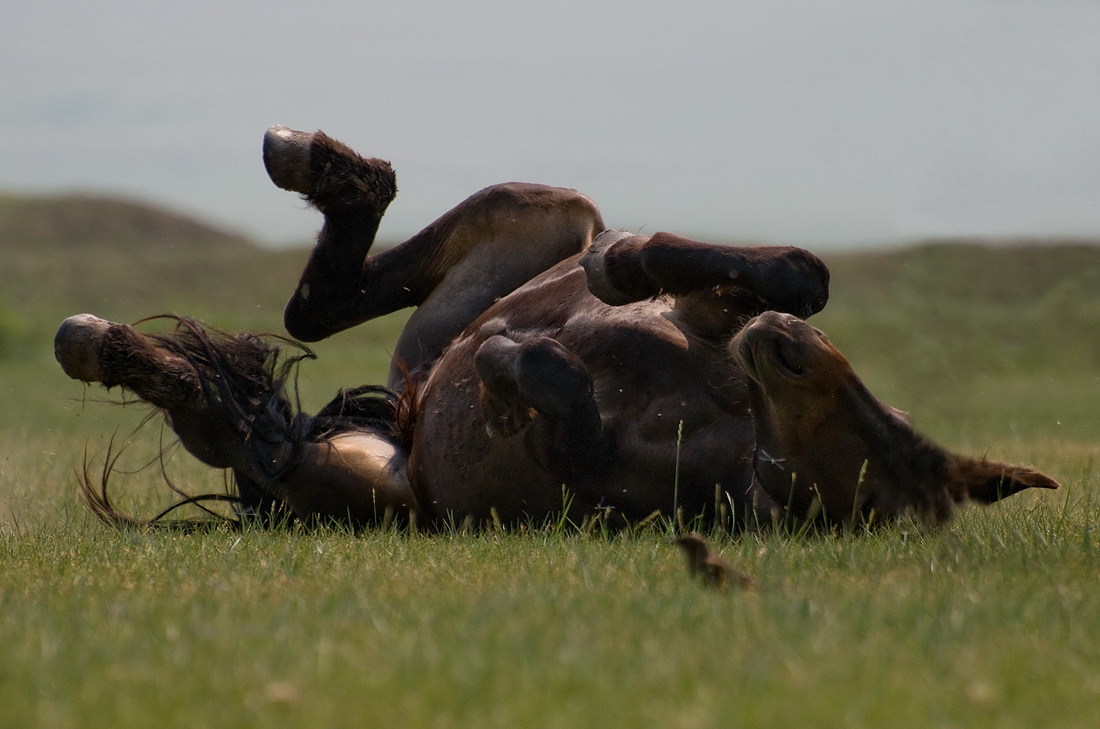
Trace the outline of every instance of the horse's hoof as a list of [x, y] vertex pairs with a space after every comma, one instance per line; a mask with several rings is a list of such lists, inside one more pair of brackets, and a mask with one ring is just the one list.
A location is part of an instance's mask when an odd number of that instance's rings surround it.
[[268, 174], [273, 183], [283, 189], [304, 194], [311, 194], [313, 183], [311, 169], [311, 150], [314, 134], [306, 132], [292, 130], [285, 126], [276, 125], [269, 128], [265, 134], [263, 145], [263, 161]]
[[104, 335], [111, 326], [110, 322], [90, 314], [80, 314], [68, 318], [62, 322], [56, 334], [54, 343], [55, 357], [66, 374], [72, 378], [88, 382], [96, 382], [101, 380], [102, 371], [100, 365], [100, 345]]
[[618, 242], [633, 235], [629, 232], [608, 230], [599, 234], [581, 258], [579, 262], [586, 274], [587, 284], [589, 291], [603, 302], [613, 306], [620, 306], [637, 300], [615, 287], [611, 282], [607, 274], [606, 256], [609, 249]]

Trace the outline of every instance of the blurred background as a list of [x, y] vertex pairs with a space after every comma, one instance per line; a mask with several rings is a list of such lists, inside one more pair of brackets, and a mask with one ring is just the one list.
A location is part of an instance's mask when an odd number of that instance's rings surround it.
[[149, 200], [275, 247], [307, 243], [320, 220], [266, 180], [259, 157], [261, 134], [271, 124], [326, 131], [364, 153], [393, 162], [401, 191], [381, 231], [390, 240], [405, 238], [478, 188], [511, 179], [575, 187], [596, 199], [612, 227], [670, 231], [713, 240], [778, 242], [848, 248], [938, 237], [1099, 236], [1100, 211], [1100, 5], [1090, 0], [983, 0], [685, 1], [570, 0], [533, 4], [486, 0], [448, 4], [418, 0], [388, 3], [343, 0], [153, 3], [141, 1], [18, 3], [4, 0], [0, 14], [0, 189], [21, 193], [87, 192]]

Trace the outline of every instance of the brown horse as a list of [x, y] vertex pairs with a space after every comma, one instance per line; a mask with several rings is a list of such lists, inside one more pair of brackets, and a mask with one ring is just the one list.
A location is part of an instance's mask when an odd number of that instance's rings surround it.
[[303, 520], [326, 518], [370, 526], [386, 514], [415, 515], [421, 524], [495, 519], [508, 524], [604, 515], [625, 523], [659, 513], [741, 525], [800, 519], [831, 523], [891, 519], [912, 513], [933, 523], [945, 521], [956, 504], [993, 501], [1028, 487], [1056, 488], [1056, 482], [1030, 469], [952, 455], [917, 435], [899, 413], [874, 399], [822, 333], [801, 320], [823, 308], [828, 294], [828, 269], [811, 253], [790, 247], [730, 247], [704, 244], [665, 233], [644, 236], [607, 230], [593, 201], [572, 190], [514, 183], [494, 186], [475, 194], [401, 245], [371, 257], [368, 252], [397, 184], [388, 162], [362, 157], [327, 136], [274, 127], [265, 136], [264, 164], [276, 185], [300, 193], [324, 215], [324, 227], [285, 314], [287, 331], [310, 342], [403, 307], [417, 307], [396, 344], [388, 388], [363, 388], [342, 394], [314, 417], [289, 405], [280, 347], [252, 334], [224, 335], [182, 319], [174, 333], [149, 335], [84, 314], [65, 320], [56, 336], [56, 358], [72, 378], [127, 388], [162, 410], [186, 449], [208, 465], [233, 470], [243, 514], [286, 511]]

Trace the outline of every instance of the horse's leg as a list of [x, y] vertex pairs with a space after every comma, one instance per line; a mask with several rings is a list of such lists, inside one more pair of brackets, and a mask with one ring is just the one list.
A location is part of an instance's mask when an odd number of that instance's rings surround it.
[[[184, 357], [157, 342], [152, 336], [140, 334], [130, 325], [110, 322], [88, 314], [82, 314], [65, 319], [55, 336], [55, 356], [65, 372], [74, 379], [101, 384], [108, 388], [121, 386], [163, 411], [186, 449], [205, 464], [218, 468], [237, 468], [244, 464], [243, 454], [235, 446], [239, 440], [232, 432], [234, 425], [231, 419], [207, 407], [202, 373]], [[272, 458], [276, 466], [284, 458], [273, 452]]]
[[405, 453], [386, 433], [369, 430], [313, 433], [313, 418], [295, 413], [286, 399], [283, 379], [275, 367], [278, 348], [251, 334], [214, 335], [186, 322], [175, 332], [145, 335], [124, 324], [112, 323], [84, 313], [62, 322], [55, 339], [55, 356], [69, 377], [110, 387], [121, 386], [160, 409], [186, 450], [207, 465], [234, 470], [242, 503], [241, 514], [269, 514], [274, 506], [285, 503], [299, 518], [346, 518], [356, 524], [371, 523], [389, 513], [404, 514], [416, 507], [404, 470]]
[[389, 382], [398, 386], [405, 370], [412, 372], [428, 367], [454, 338], [492, 303], [556, 263], [583, 250], [604, 227], [593, 201], [573, 190], [515, 183], [493, 186], [475, 194], [401, 245], [368, 257], [381, 217], [396, 191], [393, 172], [385, 161], [364, 158], [320, 132], [309, 134], [274, 126], [265, 137], [264, 158], [270, 177], [280, 187], [302, 193], [326, 218], [317, 244], [284, 314], [288, 332], [305, 341], [318, 340], [367, 320], [408, 306], [419, 306], [396, 344]]
[[[235, 470], [240, 499], [239, 514], [267, 519], [278, 510], [276, 501], [262, 486], [283, 468], [291, 456], [292, 450], [287, 444], [257, 438], [247, 447], [232, 411], [211, 406], [204, 394], [203, 374], [185, 357], [160, 344], [151, 336], [140, 334], [128, 325], [109, 322], [86, 313], [64, 320], [55, 337], [55, 356], [65, 372], [74, 379], [100, 383], [109, 388], [121, 386], [162, 410], [169, 425], [176, 433], [185, 449], [205, 464], [217, 468]], [[269, 472], [258, 469], [257, 464], [264, 464]]]
[[324, 215], [324, 225], [284, 315], [286, 328], [292, 336], [305, 341], [316, 341], [363, 321], [416, 303], [417, 292], [408, 287], [408, 280], [415, 278], [415, 269], [396, 279], [385, 275], [389, 270], [415, 266], [417, 261], [394, 261], [392, 255], [376, 257], [372, 265], [376, 275], [373, 287], [360, 286], [367, 273], [366, 259], [386, 209], [396, 194], [396, 178], [390, 165], [383, 160], [363, 157], [319, 131], [311, 134], [277, 126], [270, 128], [264, 137], [263, 160], [270, 179], [282, 189], [298, 192]]
[[603, 426], [594, 398], [591, 377], [582, 362], [557, 341], [544, 336], [518, 342], [499, 333], [487, 339], [476, 352], [475, 364], [480, 380], [480, 400], [487, 428], [493, 437], [510, 437], [528, 425], [525, 435], [528, 451], [537, 463], [584, 498], [587, 485], [604, 477], [614, 462], [615, 448], [613, 435]]
[[742, 247], [707, 244], [665, 233], [657, 233], [650, 237], [610, 231], [599, 236], [581, 260], [591, 292], [606, 303], [620, 305], [649, 298], [663, 293], [676, 296], [678, 309], [705, 329], [728, 329], [742, 323], [752, 316], [769, 309], [807, 317], [821, 310], [828, 299], [829, 270], [816, 256], [804, 250], [791, 247]]

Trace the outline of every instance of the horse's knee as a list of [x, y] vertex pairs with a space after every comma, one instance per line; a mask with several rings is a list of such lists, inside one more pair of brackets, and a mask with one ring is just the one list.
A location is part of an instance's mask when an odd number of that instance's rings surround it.
[[545, 414], [563, 416], [570, 414], [578, 404], [592, 402], [592, 382], [591, 377], [582, 361], [557, 341], [549, 338], [542, 338], [523, 348], [517, 360], [516, 372], [521, 396], [538, 411]]
[[518, 344], [502, 335], [494, 335], [485, 341], [475, 353], [474, 362], [479, 380], [479, 398], [486, 429], [491, 436], [506, 437], [513, 435], [529, 423], [534, 416], [533, 409], [521, 400], [512, 363]]
[[503, 335], [493, 335], [481, 345], [475, 355], [475, 366], [479, 376], [481, 401], [487, 427], [492, 434], [506, 436], [515, 433], [539, 414], [548, 417], [566, 417], [577, 412], [577, 405], [591, 400], [592, 385], [590, 377], [582, 362], [557, 341], [544, 337], [519, 343]]
[[316, 312], [308, 300], [309, 293], [309, 284], [305, 283], [300, 285], [298, 290], [288, 303], [284, 311], [284, 327], [289, 335], [302, 342], [318, 342], [341, 330], [338, 326], [328, 325], [322, 321], [322, 312]]
[[615, 451], [613, 435], [604, 428], [594, 396], [591, 376], [580, 359], [557, 341], [546, 337], [517, 342], [503, 335], [493, 335], [482, 344], [475, 356], [475, 364], [480, 380], [480, 399], [487, 430], [491, 436], [508, 437], [529, 426], [525, 436], [531, 456], [547, 470], [566, 481], [577, 482], [599, 477], [612, 463]]

